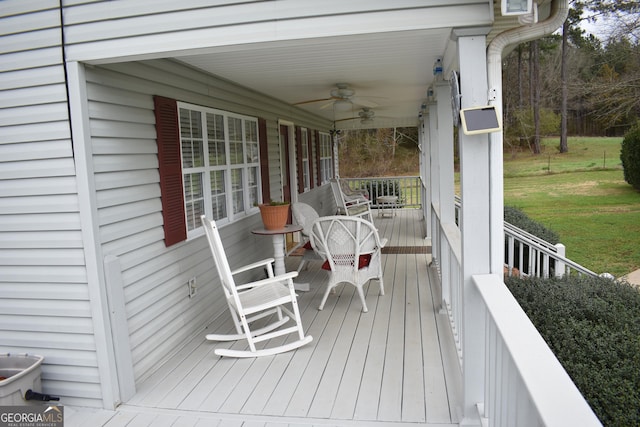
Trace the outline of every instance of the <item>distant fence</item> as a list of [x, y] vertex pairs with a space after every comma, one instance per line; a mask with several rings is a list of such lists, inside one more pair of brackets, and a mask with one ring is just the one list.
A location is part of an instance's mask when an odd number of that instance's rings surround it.
[[378, 177], [356, 178], [340, 178], [340, 180], [347, 183], [351, 189], [366, 189], [369, 194], [369, 198], [372, 202], [372, 207], [377, 208], [377, 197], [382, 196], [398, 196], [397, 207], [418, 208], [422, 207], [421, 192], [422, 184], [419, 176], [395, 176], [393, 177]]

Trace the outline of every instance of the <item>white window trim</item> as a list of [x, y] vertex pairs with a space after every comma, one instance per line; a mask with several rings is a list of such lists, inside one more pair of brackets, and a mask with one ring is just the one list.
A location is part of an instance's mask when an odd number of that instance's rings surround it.
[[[259, 212], [259, 208], [251, 203], [249, 196], [250, 192], [248, 171], [252, 168], [257, 168], [257, 203], [261, 203], [262, 199], [259, 148], [259, 135], [258, 118], [178, 101], [177, 105], [179, 117], [181, 109], [199, 111], [202, 115], [203, 154], [206, 166], [202, 167], [186, 168], [181, 163], [184, 193], [184, 176], [189, 173], [204, 172], [203, 184], [204, 200], [204, 212], [207, 218], [213, 218], [210, 177], [209, 172], [222, 170], [226, 172], [225, 179], [226, 217], [216, 220], [216, 224], [223, 225], [233, 223], [255, 213]], [[209, 148], [206, 117], [207, 113], [223, 116], [226, 159], [226, 165], [208, 165]], [[242, 119], [242, 137], [244, 160], [243, 164], [232, 164], [230, 156], [230, 138], [228, 132], [228, 118]], [[235, 169], [243, 169], [243, 180], [244, 210], [237, 213], [233, 213], [233, 192], [230, 172]], [[253, 163], [246, 163], [247, 143], [245, 128], [245, 121], [255, 122], [256, 140], [258, 151], [257, 161]], [[203, 235], [204, 231], [201, 224], [189, 231], [187, 221], [187, 240]], [[181, 162], [183, 157], [181, 129], [179, 125]], [[185, 196], [185, 216], [186, 214], [186, 194]]]
[[[320, 172], [321, 184], [325, 184], [329, 182], [333, 174], [334, 174], [332, 162], [332, 139], [330, 134], [325, 132], [319, 132], [320, 143], [318, 144], [320, 148], [320, 153], [317, 154], [320, 160]], [[322, 145], [326, 142], [328, 144], [326, 148], [330, 156], [322, 156], [325, 152], [325, 147]], [[326, 170], [325, 161], [329, 166], [329, 170]]]
[[[309, 149], [309, 145], [310, 131], [304, 127], [300, 128], [301, 141], [301, 145], [302, 153], [300, 153], [301, 158], [302, 162], [303, 192], [307, 192], [311, 190], [311, 184], [313, 177], [311, 166], [311, 160], [312, 156]], [[306, 158], [302, 155], [306, 151]], [[306, 177], [306, 182], [304, 181]]]

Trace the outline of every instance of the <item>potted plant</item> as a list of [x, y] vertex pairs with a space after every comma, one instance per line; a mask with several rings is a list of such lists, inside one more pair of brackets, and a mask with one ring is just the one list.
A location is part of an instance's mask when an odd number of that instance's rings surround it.
[[264, 225], [267, 230], [272, 230], [283, 229], [287, 222], [289, 215], [289, 210], [290, 206], [289, 202], [270, 201], [269, 203], [261, 204], [259, 206], [262, 219]]

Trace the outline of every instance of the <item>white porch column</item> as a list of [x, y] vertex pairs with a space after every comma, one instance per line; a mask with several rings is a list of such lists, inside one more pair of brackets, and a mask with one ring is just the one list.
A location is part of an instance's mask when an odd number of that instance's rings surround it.
[[428, 124], [428, 137], [430, 140], [430, 178], [432, 194], [431, 199], [434, 208], [439, 215], [440, 210], [440, 180], [439, 149], [441, 144], [439, 139], [438, 126], [438, 116], [437, 103], [433, 102], [428, 104], [428, 114], [425, 120]]
[[[478, 411], [476, 405], [484, 401], [485, 340], [485, 315], [480, 295], [473, 288], [472, 275], [491, 273], [490, 240], [491, 221], [490, 186], [490, 147], [488, 134], [472, 135], [465, 135], [460, 127], [458, 132], [460, 144], [460, 177], [462, 206], [460, 223], [462, 243], [463, 303], [463, 338], [462, 342], [463, 362], [463, 421], [460, 425], [479, 425]], [[488, 105], [488, 91], [486, 51], [486, 39], [484, 35], [460, 35], [458, 41], [462, 108]]]
[[[438, 208], [441, 227], [455, 227], [454, 152], [454, 130], [450, 97], [450, 86], [447, 81], [441, 80], [436, 83], [434, 90], [437, 102], [430, 107], [431, 115], [436, 117], [434, 126], [437, 131], [437, 139], [434, 143], [433, 160], [438, 176], [437, 180]], [[441, 248], [440, 255], [442, 259], [440, 260], [441, 272], [442, 299], [440, 309], [453, 302], [451, 292], [453, 284], [451, 241], [444, 242], [444, 236], [439, 239]]]
[[451, 90], [448, 81], [441, 81], [436, 84], [435, 90], [437, 101], [438, 153], [437, 162], [439, 166], [439, 179], [440, 211], [442, 223], [455, 223], [454, 156], [454, 129], [451, 106], [450, 95]]
[[420, 169], [421, 179], [423, 180], [422, 193], [422, 207], [425, 223], [426, 234], [425, 238], [430, 240], [432, 236], [431, 215], [432, 191], [431, 171], [432, 167], [431, 162], [431, 142], [427, 124], [428, 124], [428, 115], [422, 117], [418, 132], [420, 151]]

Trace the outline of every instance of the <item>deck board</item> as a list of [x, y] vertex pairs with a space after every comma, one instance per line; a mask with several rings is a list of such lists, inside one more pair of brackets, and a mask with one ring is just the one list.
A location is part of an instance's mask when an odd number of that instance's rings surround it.
[[[216, 343], [205, 340], [204, 336], [210, 332], [233, 333], [234, 327], [229, 315], [225, 312], [212, 319], [210, 325], [182, 348], [156, 372], [137, 386], [137, 394], [115, 411], [101, 411], [91, 419], [99, 420], [96, 424], [110, 427], [160, 425], [185, 426], [247, 426], [408, 425], [444, 426], [457, 425], [455, 408], [460, 398], [457, 357], [445, 314], [439, 314], [437, 303], [439, 292], [430, 281], [429, 254], [408, 252], [382, 255], [385, 296], [379, 296], [379, 284], [374, 280], [364, 287], [369, 312], [364, 314], [355, 287], [341, 284], [329, 297], [323, 311], [316, 310], [323, 296], [326, 272], [320, 268], [321, 261], [312, 261], [296, 280], [312, 283], [310, 292], [299, 292], [299, 306], [306, 332], [315, 338], [312, 343], [294, 351], [256, 359], [220, 358], [213, 353], [216, 347], [247, 348], [246, 342]], [[423, 225], [417, 210], [400, 209], [396, 217], [373, 218], [380, 233], [389, 240], [388, 246], [425, 246]], [[273, 346], [297, 339], [292, 335], [275, 338], [258, 346]], [[81, 415], [65, 419], [67, 427], [84, 425]], [[295, 270], [301, 258], [293, 256], [286, 259], [287, 270]]]

